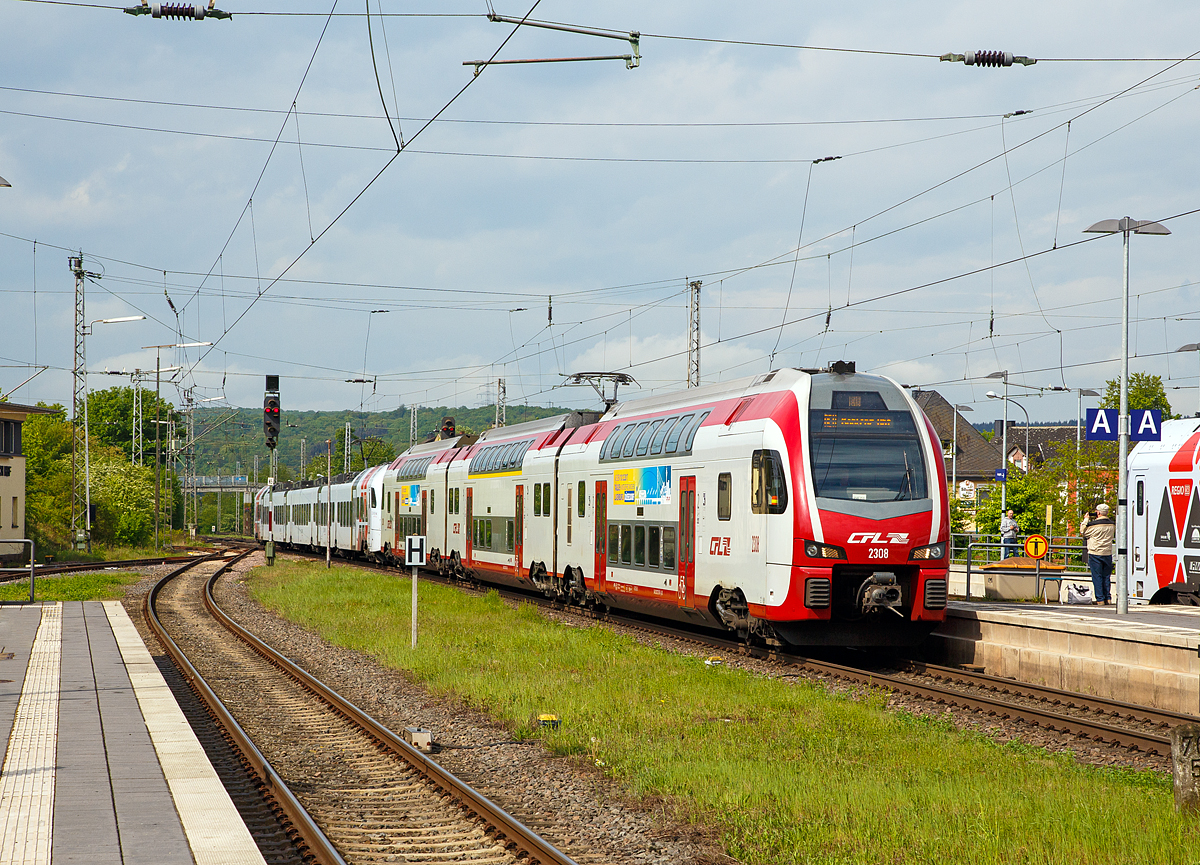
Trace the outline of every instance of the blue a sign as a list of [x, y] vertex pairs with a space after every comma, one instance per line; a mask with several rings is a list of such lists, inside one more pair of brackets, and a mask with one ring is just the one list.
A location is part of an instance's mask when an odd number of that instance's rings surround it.
[[999, 482], [1005, 482], [1007, 477], [1007, 469], [999, 469], [995, 471], [995, 480]]
[[[1086, 412], [1086, 440], [1116, 441], [1119, 437], [1119, 418], [1117, 409], [1098, 409], [1088, 408]], [[1140, 441], [1161, 441], [1161, 411], [1156, 409], [1139, 409], [1130, 412], [1130, 440], [1135, 442]]]

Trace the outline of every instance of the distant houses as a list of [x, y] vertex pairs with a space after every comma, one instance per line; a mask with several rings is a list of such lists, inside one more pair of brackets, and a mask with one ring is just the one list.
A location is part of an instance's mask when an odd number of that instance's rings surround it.
[[[1002, 420], [995, 421], [993, 439], [989, 441], [971, 425], [970, 421], [936, 391], [914, 389], [911, 394], [933, 424], [942, 445], [947, 481], [951, 482], [954, 472], [953, 458], [957, 444], [957, 463], [958, 499], [963, 500], [985, 501], [996, 483], [995, 473], [1001, 466]], [[1065, 442], [1075, 443], [1077, 430], [1075, 425], [1033, 426], [1028, 427], [1028, 454], [1026, 450], [1026, 427], [1010, 421], [1008, 428], [1006, 465], [1026, 472], [1049, 459], [1058, 445]], [[957, 415], [957, 437], [954, 431]]]

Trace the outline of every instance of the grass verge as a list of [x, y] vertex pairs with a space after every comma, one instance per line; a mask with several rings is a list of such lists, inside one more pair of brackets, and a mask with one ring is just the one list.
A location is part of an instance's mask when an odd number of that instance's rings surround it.
[[[35, 583], [35, 601], [73, 601], [118, 599], [124, 596], [124, 587], [141, 579], [142, 574], [126, 571], [101, 571], [92, 573], [38, 578]], [[28, 600], [29, 595], [28, 580], [0, 585], [0, 601], [17, 601]]]
[[[431, 582], [421, 586], [419, 649], [410, 649], [409, 583], [401, 576], [304, 563], [285, 563], [251, 572], [250, 589], [259, 602], [339, 645], [367, 652], [388, 666], [408, 671], [431, 689], [485, 710], [523, 736], [540, 736], [557, 753], [583, 758], [621, 781], [632, 794], [664, 796], [682, 804], [681, 817], [719, 825], [727, 853], [749, 863], [1200, 863], [1200, 820], [1175, 814], [1170, 780], [1153, 773], [1092, 768], [1028, 746], [1003, 746], [940, 721], [885, 711], [883, 695], [848, 700], [801, 681], [792, 684], [651, 649], [603, 628], [579, 628], [548, 621], [531, 605], [513, 611], [494, 592], [480, 599]], [[561, 716], [558, 730], [537, 728], [533, 719], [542, 711]]]

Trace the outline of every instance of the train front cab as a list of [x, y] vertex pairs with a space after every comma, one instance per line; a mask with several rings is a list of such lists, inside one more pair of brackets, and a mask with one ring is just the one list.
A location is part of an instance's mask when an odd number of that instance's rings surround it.
[[[773, 417], [779, 430], [798, 430], [799, 436], [786, 441], [787, 476], [774, 481], [766, 472], [758, 480], [769, 500], [772, 485], [791, 481], [794, 532], [789, 556], [786, 600], [778, 606], [750, 604], [751, 615], [769, 622], [782, 639], [795, 645], [892, 646], [919, 644], [945, 617], [949, 526], [944, 465], [936, 435], [922, 411], [895, 382], [884, 377], [853, 374], [815, 374], [795, 387], [797, 399], [783, 401]], [[777, 575], [783, 562], [773, 556], [767, 570]], [[793, 417], [799, 406], [808, 406], [808, 411]]]

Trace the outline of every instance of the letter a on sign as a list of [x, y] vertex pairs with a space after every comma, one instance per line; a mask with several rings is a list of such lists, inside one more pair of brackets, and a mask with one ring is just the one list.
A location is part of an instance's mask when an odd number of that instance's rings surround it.
[[1087, 431], [1086, 436], [1087, 440], [1115, 440], [1119, 437], [1117, 431], [1118, 427], [1117, 422], [1118, 412], [1114, 409], [1096, 409], [1090, 408], [1086, 410]]
[[1143, 410], [1132, 410], [1131, 415], [1131, 441], [1161, 441], [1161, 410], [1153, 409], [1145, 409]]

